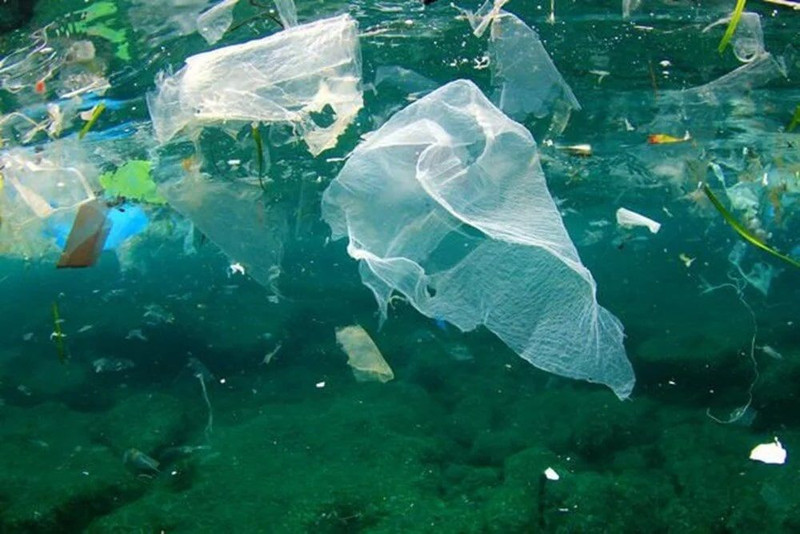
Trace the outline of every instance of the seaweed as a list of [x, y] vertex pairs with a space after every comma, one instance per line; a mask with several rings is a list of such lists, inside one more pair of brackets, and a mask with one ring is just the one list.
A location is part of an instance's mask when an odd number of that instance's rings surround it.
[[56, 301], [53, 301], [52, 306], [52, 310], [54, 327], [54, 331], [51, 335], [51, 339], [54, 340], [56, 347], [59, 361], [63, 364], [68, 363], [69, 357], [64, 340], [65, 336], [61, 327], [62, 320], [60, 317], [58, 306]]
[[251, 132], [255, 143], [258, 172], [259, 185], [264, 192], [266, 192], [265, 184], [263, 180], [265, 163], [264, 156], [263, 142], [257, 125], [251, 125]]
[[799, 123], [800, 125], [800, 104], [798, 104], [795, 109], [791, 120], [787, 128], [786, 132], [792, 132]]
[[718, 52], [722, 54], [730, 42], [734, 34], [743, 13], [746, 2], [746, 0], [738, 0], [725, 32], [718, 46]]
[[104, 102], [99, 102], [93, 109], [89, 118], [86, 123], [81, 130], [79, 134], [79, 140], [82, 140], [97, 120], [106, 107]]

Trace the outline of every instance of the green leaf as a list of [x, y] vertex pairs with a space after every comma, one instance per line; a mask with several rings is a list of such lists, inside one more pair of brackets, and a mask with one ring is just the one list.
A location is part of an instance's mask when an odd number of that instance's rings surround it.
[[166, 200], [158, 193], [157, 188], [150, 174], [151, 162], [144, 160], [131, 160], [120, 167], [114, 172], [103, 173], [99, 178], [100, 185], [104, 188], [106, 195], [110, 197], [121, 197], [142, 202], [161, 205], [166, 204]]

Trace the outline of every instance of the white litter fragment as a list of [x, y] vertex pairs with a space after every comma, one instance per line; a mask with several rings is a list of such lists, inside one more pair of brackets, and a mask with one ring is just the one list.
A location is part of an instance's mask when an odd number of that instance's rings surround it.
[[242, 264], [236, 262], [229, 265], [228, 269], [228, 277], [237, 274], [245, 275], [245, 269]]
[[784, 464], [787, 456], [787, 452], [783, 447], [776, 436], [773, 443], [759, 444], [750, 453], [750, 460], [758, 461], [769, 464]]
[[556, 481], [560, 479], [560, 475], [553, 469], [549, 466], [544, 472], [544, 474], [547, 479], [552, 481]]
[[326, 384], [325, 381], [322, 381], [315, 384], [315, 387], [319, 389], [324, 388]]
[[624, 227], [633, 227], [640, 226], [647, 227], [653, 235], [660, 230], [661, 224], [649, 218], [625, 208], [619, 208], [616, 213], [616, 220], [618, 225]]

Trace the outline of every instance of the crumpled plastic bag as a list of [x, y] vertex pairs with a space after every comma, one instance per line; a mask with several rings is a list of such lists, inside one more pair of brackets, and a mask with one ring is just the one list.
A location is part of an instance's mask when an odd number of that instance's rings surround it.
[[524, 120], [529, 113], [541, 119], [557, 110], [568, 114], [571, 110], [580, 110], [581, 106], [569, 86], [558, 71], [535, 30], [511, 13], [501, 11], [492, 21], [489, 48], [492, 82], [494, 89], [493, 102], [510, 117], [516, 120]]
[[[275, 123], [290, 123], [299, 131], [313, 156], [336, 145], [339, 136], [347, 127], [363, 104], [361, 85], [361, 65], [356, 22], [348, 14], [286, 29], [267, 37], [195, 55], [188, 58], [184, 67], [173, 75], [161, 74], [157, 80], [157, 91], [148, 95], [147, 101], [157, 139], [162, 145], [184, 129], [191, 136], [206, 126], [233, 122], [239, 126], [252, 122]], [[326, 111], [329, 106], [334, 114], [332, 122], [326, 126], [315, 123], [313, 114]]]
[[339, 174], [323, 195], [322, 215], [332, 229], [333, 239], [349, 237], [348, 253], [360, 262], [361, 280], [373, 291], [384, 319], [392, 292], [400, 293], [425, 316], [448, 321], [465, 332], [484, 325], [523, 358], [539, 368], [560, 375], [608, 385], [621, 399], [630, 395], [635, 379], [624, 349], [622, 324], [609, 312], [597, 304], [595, 281], [579, 258], [546, 185], [535, 143], [529, 131], [503, 114], [470, 81], [460, 80], [447, 84], [399, 112], [356, 148]]

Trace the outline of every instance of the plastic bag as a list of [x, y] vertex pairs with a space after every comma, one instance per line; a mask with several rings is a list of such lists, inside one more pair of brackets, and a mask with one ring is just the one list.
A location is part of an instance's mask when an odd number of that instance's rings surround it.
[[335, 239], [349, 236], [348, 254], [360, 261], [361, 280], [373, 291], [384, 319], [392, 292], [402, 293], [415, 308], [428, 317], [446, 320], [466, 332], [483, 324], [526, 360], [544, 370], [569, 377], [607, 384], [621, 399], [630, 395], [635, 379], [622, 344], [623, 328], [615, 317], [597, 304], [595, 281], [581, 262], [546, 186], [535, 142], [527, 129], [505, 116], [469, 81], [461, 80], [449, 83], [401, 111], [359, 145], [324, 194], [322, 211]]
[[570, 88], [556, 68], [535, 31], [512, 13], [502, 12], [492, 20], [489, 45], [490, 63], [492, 70], [493, 102], [510, 117], [516, 120], [524, 120], [528, 114], [532, 114], [537, 118], [542, 118], [554, 112], [559, 105], [566, 112], [582, 109]]
[[[274, 123], [279, 122], [291, 123], [298, 129], [314, 155], [334, 146], [339, 136], [347, 127], [364, 103], [360, 87], [361, 69], [356, 22], [348, 14], [286, 29], [265, 38], [223, 48], [189, 57], [184, 68], [173, 75], [160, 75], [157, 81], [157, 92], [148, 94], [148, 105], [157, 139], [163, 145], [182, 130], [197, 130], [205, 126], [230, 122], [242, 124], [254, 122]], [[326, 126], [315, 123], [311, 114], [325, 111], [329, 106], [334, 113], [333, 122]]]

